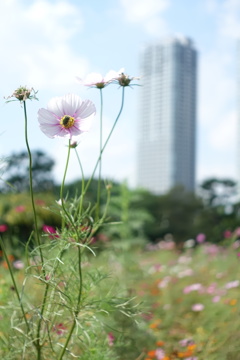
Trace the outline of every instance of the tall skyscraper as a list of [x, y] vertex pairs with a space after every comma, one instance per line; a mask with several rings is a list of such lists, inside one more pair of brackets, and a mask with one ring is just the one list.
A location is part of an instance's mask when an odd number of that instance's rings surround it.
[[190, 191], [194, 191], [195, 183], [196, 123], [196, 96], [197, 74], [197, 53], [191, 40], [183, 37], [178, 37], [167, 39], [159, 43], [147, 46], [143, 50], [141, 56], [141, 77], [142, 82], [140, 102], [140, 106], [137, 159], [137, 180], [139, 186], [148, 189], [157, 194], [165, 193], [173, 187], [180, 184]]

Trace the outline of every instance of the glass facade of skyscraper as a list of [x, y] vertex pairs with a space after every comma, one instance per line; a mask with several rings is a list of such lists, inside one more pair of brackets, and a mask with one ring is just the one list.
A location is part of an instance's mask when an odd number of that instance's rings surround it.
[[195, 184], [196, 112], [197, 58], [197, 53], [191, 40], [186, 38], [170, 38], [162, 42], [144, 47], [141, 56], [141, 67], [142, 85], [141, 90], [138, 138], [137, 180], [139, 186], [160, 194], [166, 192], [177, 185], [183, 185], [188, 191], [194, 191]]

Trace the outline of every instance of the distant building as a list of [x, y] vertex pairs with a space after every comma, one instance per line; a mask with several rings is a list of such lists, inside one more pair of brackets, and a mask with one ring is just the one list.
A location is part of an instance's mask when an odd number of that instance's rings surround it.
[[179, 37], [166, 39], [162, 42], [146, 46], [141, 55], [141, 66], [142, 86], [140, 90], [140, 107], [137, 157], [137, 176], [138, 186], [148, 189], [157, 194], [165, 193], [173, 187], [180, 184], [190, 191], [194, 191], [195, 183], [196, 124], [197, 53], [191, 40], [187, 38]]

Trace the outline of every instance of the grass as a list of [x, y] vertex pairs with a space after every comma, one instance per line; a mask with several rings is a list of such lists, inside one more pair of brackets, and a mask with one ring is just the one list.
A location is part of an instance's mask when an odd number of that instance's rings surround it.
[[[150, 251], [143, 247], [129, 247], [123, 242], [112, 244], [96, 256], [90, 255], [85, 259], [86, 263], [84, 274], [86, 280], [85, 293], [85, 307], [80, 317], [81, 331], [86, 332], [85, 340], [74, 348], [75, 354], [82, 359], [159, 360], [185, 359], [212, 360], [240, 360], [239, 344], [240, 328], [240, 277], [238, 249], [230, 244], [224, 247], [208, 244], [204, 244], [192, 249], [185, 249], [182, 253], [175, 249], [167, 250], [155, 248]], [[14, 291], [4, 261], [0, 266], [0, 340], [4, 345], [13, 331], [10, 324], [13, 315], [10, 310], [14, 301]], [[56, 341], [61, 342], [67, 326], [66, 314], [60, 314], [52, 330]], [[30, 283], [27, 293], [37, 301], [41, 291], [41, 287]], [[24, 270], [15, 270], [17, 280], [20, 285], [24, 277]], [[118, 309], [117, 301], [124, 298], [131, 299]], [[100, 328], [95, 327], [96, 322], [102, 324]], [[116, 294], [115, 299], [110, 298], [112, 293]], [[4, 359], [12, 358], [4, 354]], [[73, 358], [68, 354], [65, 359]], [[115, 302], [113, 308], [111, 302]]]

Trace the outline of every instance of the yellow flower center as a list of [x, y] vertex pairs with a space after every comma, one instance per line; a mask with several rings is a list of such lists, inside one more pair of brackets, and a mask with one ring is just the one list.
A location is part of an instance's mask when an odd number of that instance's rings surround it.
[[70, 128], [74, 125], [75, 121], [76, 120], [72, 117], [68, 115], [65, 115], [61, 118], [60, 123], [65, 129], [69, 129]]

